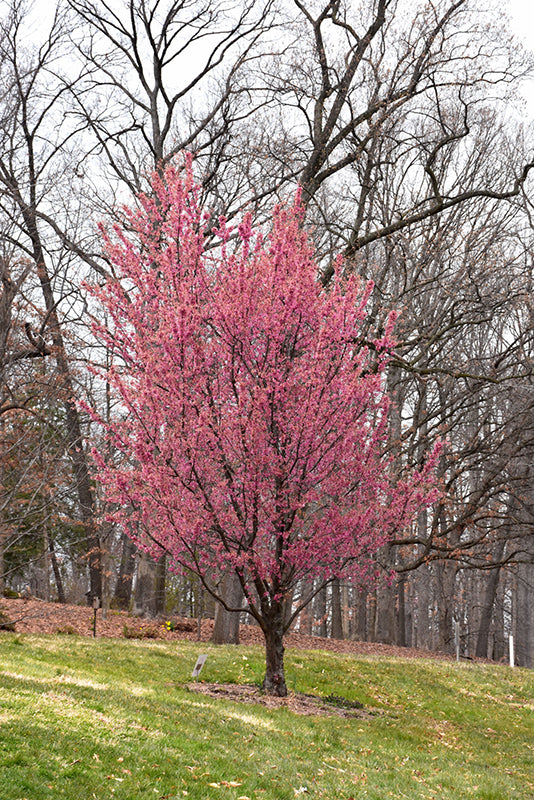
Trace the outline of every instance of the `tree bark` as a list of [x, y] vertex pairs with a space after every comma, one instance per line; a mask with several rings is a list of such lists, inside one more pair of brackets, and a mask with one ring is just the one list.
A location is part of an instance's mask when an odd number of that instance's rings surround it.
[[167, 561], [166, 555], [164, 553], [157, 562], [156, 568], [154, 593], [155, 595], [155, 616], [164, 616], [166, 603], [166, 583]]
[[453, 611], [455, 600], [455, 592], [456, 564], [449, 562], [438, 562], [436, 566], [436, 586], [438, 617], [438, 623], [436, 649], [442, 652], [453, 652], [454, 643], [453, 632]]
[[532, 564], [522, 563], [516, 566], [516, 595], [514, 632], [516, 664], [523, 667], [532, 668], [534, 661], [534, 633], [532, 621], [532, 580], [534, 571]]
[[262, 687], [267, 694], [275, 696], [283, 697], [287, 696], [287, 688], [285, 680], [284, 663], [284, 652], [283, 637], [284, 633], [283, 620], [283, 608], [281, 604], [264, 620], [265, 626], [263, 630], [265, 639], [266, 663], [266, 672]]
[[0, 597], [2, 597], [4, 592], [5, 586], [4, 569], [4, 557], [5, 547], [7, 542], [8, 536], [7, 532], [4, 527], [2, 520], [0, 518]]
[[342, 612], [341, 593], [341, 587], [339, 578], [336, 578], [332, 583], [332, 615], [331, 638], [338, 639], [343, 639], [344, 637]]
[[374, 638], [373, 641], [389, 644], [394, 642], [393, 626], [394, 622], [395, 606], [395, 592], [393, 588], [384, 582], [376, 587], [376, 595], [377, 599]]
[[497, 589], [497, 595], [494, 608], [492, 631], [493, 633], [493, 638], [490, 655], [493, 660], [500, 661], [504, 659], [506, 651], [505, 638], [505, 598], [507, 591], [507, 581], [506, 579], [507, 573], [505, 569], [502, 573]]
[[[229, 611], [220, 603], [216, 603], [213, 633], [210, 641], [216, 644], [239, 644], [240, 613], [235, 611]], [[224, 577], [222, 590], [225, 603], [231, 608], [240, 608], [243, 600], [243, 590], [238, 577], [234, 572], [230, 572]]]
[[145, 553], [141, 552], [139, 556], [137, 570], [137, 577], [134, 600], [133, 613], [136, 616], [151, 618], [156, 616], [155, 582], [156, 562]]
[[90, 588], [87, 597], [88, 604], [92, 604], [93, 598], [102, 598], [102, 572], [100, 542], [95, 520], [96, 505], [91, 483], [90, 473], [75, 396], [70, 367], [63, 336], [50, 276], [46, 264], [44, 252], [36, 220], [35, 200], [29, 205], [25, 204], [19, 194], [18, 187], [14, 193], [19, 203], [28, 234], [31, 240], [34, 261], [43, 296], [53, 343], [55, 359], [65, 395], [64, 399], [65, 419], [69, 452], [72, 462], [81, 518], [85, 531], [86, 552], [89, 566]]
[[355, 619], [353, 631], [351, 633], [351, 638], [361, 641], [366, 641], [371, 639], [368, 634], [368, 616], [367, 607], [369, 595], [369, 591], [363, 587], [357, 589], [355, 612]]
[[130, 607], [132, 591], [133, 577], [135, 569], [135, 562], [136, 546], [124, 532], [122, 535], [122, 549], [120, 566], [112, 603], [113, 607], [127, 611]]
[[405, 576], [401, 575], [398, 579], [396, 587], [397, 602], [396, 607], [396, 644], [402, 647], [406, 647], [406, 614], [405, 591]]
[[[299, 632], [311, 636], [313, 633], [313, 603], [311, 602], [304, 607], [299, 616]], [[302, 580], [300, 591], [300, 598], [306, 597], [313, 592], [313, 579], [311, 580]]]
[[[486, 578], [486, 584], [478, 633], [475, 653], [476, 657], [487, 658], [488, 654], [489, 636], [491, 623], [493, 616], [501, 570], [500, 566], [490, 571]], [[502, 558], [504, 547], [504, 543], [499, 548], [498, 559]]]
[[315, 635], [322, 637], [327, 637], [327, 587], [325, 584], [317, 594], [314, 602], [315, 612]]
[[56, 555], [54, 542], [52, 538], [49, 538], [48, 543], [50, 554], [50, 558], [56, 586], [58, 601], [61, 605], [66, 603], [66, 599], [63, 582]]

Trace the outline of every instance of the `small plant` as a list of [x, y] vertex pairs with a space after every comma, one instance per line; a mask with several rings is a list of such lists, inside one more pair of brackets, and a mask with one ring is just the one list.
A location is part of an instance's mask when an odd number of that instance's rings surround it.
[[8, 599], [19, 599], [20, 597], [19, 593], [17, 592], [12, 589], [6, 587], [3, 592], [3, 596]]
[[162, 627], [166, 630], [172, 633], [175, 629], [175, 625], [173, 621], [171, 620], [166, 620]]

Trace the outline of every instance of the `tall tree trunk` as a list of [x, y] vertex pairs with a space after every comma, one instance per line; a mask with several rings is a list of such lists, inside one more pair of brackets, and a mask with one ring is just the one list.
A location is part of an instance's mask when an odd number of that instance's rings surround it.
[[[55, 360], [62, 383], [68, 446], [72, 464], [81, 518], [85, 532], [85, 545], [89, 568], [90, 588], [87, 597], [88, 604], [92, 604], [93, 598], [102, 598], [102, 575], [100, 545], [96, 524], [96, 504], [91, 485], [90, 472], [82, 434], [80, 420], [76, 404], [72, 378], [51, 281], [47, 268], [36, 219], [35, 204], [27, 205], [20, 198], [19, 202], [26, 227], [32, 243], [33, 255], [48, 317], [48, 326], [53, 340]], [[16, 189], [15, 197], [21, 197]]]
[[[414, 618], [414, 627], [413, 646], [430, 650], [432, 648], [431, 617], [430, 613], [432, 600], [431, 597], [432, 573], [431, 568], [428, 564], [424, 563], [417, 570], [415, 576], [415, 581], [414, 592], [416, 600]], [[428, 514], [427, 510], [423, 510], [418, 516], [417, 521], [417, 529], [419, 537], [423, 540], [427, 538]]]
[[501, 574], [499, 584], [497, 588], [497, 595], [494, 609], [493, 620], [493, 639], [492, 648], [490, 656], [493, 660], [500, 661], [504, 659], [506, 650], [505, 639], [505, 599], [507, 587], [506, 574], [506, 570], [501, 570]]
[[[311, 636], [313, 633], [313, 602], [309, 602], [301, 612], [299, 616], [299, 632]], [[306, 597], [311, 594], [313, 587], [313, 580], [302, 580], [300, 586], [300, 598]]]
[[55, 550], [54, 542], [52, 538], [49, 538], [49, 543], [50, 557], [57, 593], [59, 603], [64, 604], [66, 603], [66, 599], [63, 582]]
[[532, 612], [533, 600], [532, 581], [534, 577], [534, 569], [532, 564], [522, 563], [516, 566], [516, 597], [515, 610], [514, 639], [516, 659], [516, 665], [531, 668], [534, 663], [534, 630]]
[[315, 614], [315, 635], [322, 637], [327, 637], [327, 586], [323, 586], [317, 594], [314, 602]]
[[166, 585], [167, 563], [167, 559], [165, 553], [164, 553], [157, 562], [155, 577], [155, 615], [158, 616], [164, 615], [166, 603]]
[[[220, 603], [216, 603], [214, 625], [211, 641], [217, 644], [239, 644], [240, 613], [235, 611], [229, 611]], [[231, 608], [240, 608], [243, 600], [243, 590], [237, 574], [233, 571], [227, 573], [223, 580], [222, 592], [225, 603]]]
[[[489, 636], [491, 623], [494, 611], [501, 570], [500, 566], [492, 570], [487, 574], [484, 598], [482, 604], [482, 610], [477, 639], [475, 655], [478, 657], [487, 658], [488, 654]], [[497, 544], [494, 556], [496, 562], [501, 561], [504, 553], [505, 540]]]
[[454, 587], [455, 589], [456, 565], [450, 562], [439, 562], [436, 566], [436, 583], [438, 618], [438, 625], [436, 646], [439, 651], [446, 652], [452, 652], [454, 643], [452, 626], [455, 597]]
[[399, 646], [406, 647], [406, 620], [405, 587], [405, 576], [401, 575], [398, 579], [396, 587], [396, 638], [396, 644]]
[[140, 552], [137, 567], [137, 576], [133, 609], [133, 614], [137, 616], [151, 618], [155, 617], [156, 613], [155, 584], [156, 562], [144, 552]]
[[48, 524], [46, 518], [45, 520], [43, 531], [43, 549], [42, 558], [43, 568], [42, 566], [43, 574], [43, 598], [46, 602], [50, 602], [50, 552], [49, 543]]
[[414, 629], [415, 621], [414, 606], [415, 606], [414, 579], [413, 574], [406, 582], [405, 587], [405, 601], [406, 605], [405, 612], [405, 623], [406, 647], [414, 647]]
[[352, 633], [352, 637], [360, 641], [368, 641], [368, 617], [367, 608], [369, 593], [367, 589], [362, 588], [356, 590], [356, 617]]
[[377, 607], [377, 589], [376, 585], [368, 595], [367, 612], [367, 633], [366, 640], [372, 642], [376, 642], [376, 629]]
[[351, 618], [349, 612], [350, 605], [349, 596], [351, 591], [347, 582], [343, 582], [341, 589], [341, 603], [342, 625], [343, 639], [351, 639]]
[[[3, 518], [4, 506], [4, 500], [0, 495], [0, 598], [3, 597], [5, 586], [5, 550], [9, 534]], [[2, 418], [0, 415], [0, 490], [4, 485], [4, 446], [5, 438], [3, 434], [3, 429]]]
[[332, 581], [331, 587], [332, 595], [332, 614], [331, 637], [335, 639], [343, 639], [344, 637], [342, 612], [341, 593], [341, 586], [339, 578], [337, 578]]
[[112, 603], [113, 607], [127, 611], [130, 607], [132, 591], [133, 577], [135, 569], [135, 555], [137, 551], [136, 546], [124, 532], [122, 535], [122, 549], [120, 566]]
[[376, 587], [376, 595], [377, 599], [376, 606], [374, 641], [390, 644], [394, 642], [393, 627], [395, 611], [395, 593], [394, 588], [385, 583], [382, 583]]
[[5, 570], [4, 563], [4, 557], [5, 547], [7, 542], [8, 536], [7, 531], [0, 517], [0, 597], [2, 597], [5, 589], [5, 579], [4, 574]]

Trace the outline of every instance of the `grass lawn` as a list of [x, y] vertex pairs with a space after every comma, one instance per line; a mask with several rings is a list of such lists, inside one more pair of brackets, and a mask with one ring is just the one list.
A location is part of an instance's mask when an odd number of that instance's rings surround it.
[[534, 799], [534, 671], [489, 665], [347, 656], [319, 651], [287, 651], [286, 671], [290, 690], [357, 700], [376, 713], [357, 718], [297, 716], [290, 711], [215, 699], [189, 691], [186, 687], [199, 652], [210, 654], [201, 677], [208, 682], [256, 683], [263, 677], [263, 653], [259, 648], [217, 647], [184, 642], [90, 639], [73, 636], [41, 636], [0, 634], [0, 800], [137, 800], [141, 798], [160, 800], [292, 800], [297, 797], [348, 800], [358, 798], [476, 798], [480, 800]]

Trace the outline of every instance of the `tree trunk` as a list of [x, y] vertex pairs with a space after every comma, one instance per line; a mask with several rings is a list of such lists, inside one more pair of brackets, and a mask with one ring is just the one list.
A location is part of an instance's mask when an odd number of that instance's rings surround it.
[[155, 578], [155, 616], [162, 616], [165, 614], [166, 598], [166, 583], [167, 561], [165, 553], [164, 553], [157, 562]]
[[137, 576], [133, 610], [133, 615], [148, 618], [154, 618], [156, 614], [155, 581], [156, 562], [145, 553], [141, 552], [138, 559]]
[[339, 578], [336, 578], [332, 583], [332, 615], [331, 638], [338, 639], [344, 639], [342, 612], [341, 593], [341, 587]]
[[315, 628], [314, 635], [321, 637], [327, 637], [327, 587], [325, 584], [316, 595], [314, 604], [315, 610], [315, 622], [314, 626]]
[[287, 626], [291, 617], [293, 609], [294, 590], [292, 589], [290, 593], [286, 597], [284, 601], [284, 625]]
[[2, 522], [0, 518], [0, 597], [2, 597], [4, 592], [5, 587], [4, 568], [4, 553], [8, 535], [4, 528], [4, 527]]
[[[211, 641], [216, 644], [239, 644], [240, 613], [235, 611], [229, 611], [223, 607], [220, 603], [216, 603], [214, 625]], [[243, 600], [243, 590], [238, 577], [234, 572], [230, 572], [224, 577], [222, 589], [224, 601], [231, 608], [240, 608]]]
[[367, 623], [366, 637], [365, 640], [371, 642], [376, 642], [376, 628], [377, 606], [377, 587], [375, 586], [372, 591], [368, 594]]
[[287, 696], [287, 688], [285, 680], [284, 665], [283, 624], [283, 608], [281, 604], [280, 607], [274, 610], [270, 616], [264, 621], [266, 624], [263, 630], [265, 639], [266, 665], [266, 672], [262, 687], [267, 694], [282, 697]]
[[135, 561], [136, 546], [124, 532], [122, 535], [122, 549], [120, 567], [112, 602], [112, 606], [118, 609], [127, 610], [130, 608]]
[[394, 588], [383, 582], [376, 587], [376, 595], [377, 599], [376, 608], [375, 628], [373, 641], [389, 644], [394, 643], [394, 637], [393, 633], [395, 610], [395, 592]]
[[431, 609], [432, 605], [432, 588], [433, 578], [431, 568], [428, 564], [422, 564], [417, 571], [415, 579], [416, 612], [415, 617], [415, 633], [412, 643], [414, 647], [430, 650], [433, 644], [432, 639]]
[[351, 635], [351, 620], [349, 610], [350, 606], [349, 595], [349, 586], [345, 581], [341, 588], [341, 606], [343, 639], [350, 639]]
[[51, 563], [57, 590], [58, 602], [62, 604], [66, 604], [66, 599], [63, 582], [56, 555], [54, 542], [51, 537], [48, 542], [49, 546]]
[[367, 608], [369, 593], [367, 589], [358, 587], [356, 597], [355, 620], [353, 632], [352, 630], [350, 637], [360, 641], [368, 641], [368, 619]]
[[405, 576], [401, 575], [397, 580], [396, 591], [397, 598], [396, 607], [396, 612], [397, 616], [396, 623], [396, 644], [402, 647], [406, 647], [406, 614], [405, 591]]
[[[5, 551], [9, 536], [8, 531], [3, 519], [3, 514], [5, 506], [3, 501], [0, 505], [0, 598], [3, 597], [5, 588]], [[0, 416], [0, 445], [0, 487], [4, 486], [4, 470], [5, 472], [4, 461], [5, 456], [4, 449], [4, 445], [5, 439], [3, 431], [3, 424], [1, 424], [2, 417]]]
[[[313, 602], [309, 602], [300, 613], [299, 618], [299, 632], [311, 636], [313, 633]], [[300, 597], [301, 600], [311, 594], [313, 590], [313, 580], [304, 580], [301, 582]]]
[[94, 598], [102, 598], [102, 572], [100, 542], [96, 524], [96, 505], [91, 480], [88, 458], [85, 450], [79, 414], [76, 404], [73, 381], [52, 286], [38, 229], [35, 212], [31, 205], [22, 204], [21, 210], [32, 245], [33, 254], [47, 312], [48, 325], [54, 348], [54, 355], [64, 394], [64, 405], [68, 447], [73, 467], [74, 479], [77, 492], [81, 519], [84, 527], [86, 553], [88, 561], [90, 581], [90, 588], [87, 594], [87, 601], [90, 606]]
[[[488, 658], [488, 649], [490, 628], [494, 610], [495, 602], [500, 576], [501, 568], [497, 567], [490, 571], [486, 579], [486, 585], [479, 628], [478, 633], [475, 653], [476, 657]], [[504, 544], [499, 550], [499, 558], [501, 558], [504, 550]]]
[[454, 647], [453, 628], [453, 612], [455, 601], [455, 592], [456, 564], [449, 562], [438, 562], [436, 565], [436, 588], [438, 616], [438, 627], [437, 634], [436, 649], [442, 652], [453, 652]]
[[531, 564], [521, 563], [516, 566], [516, 607], [514, 631], [516, 662], [517, 666], [532, 668], [534, 659], [534, 634], [532, 618], [532, 588], [533, 569]]

